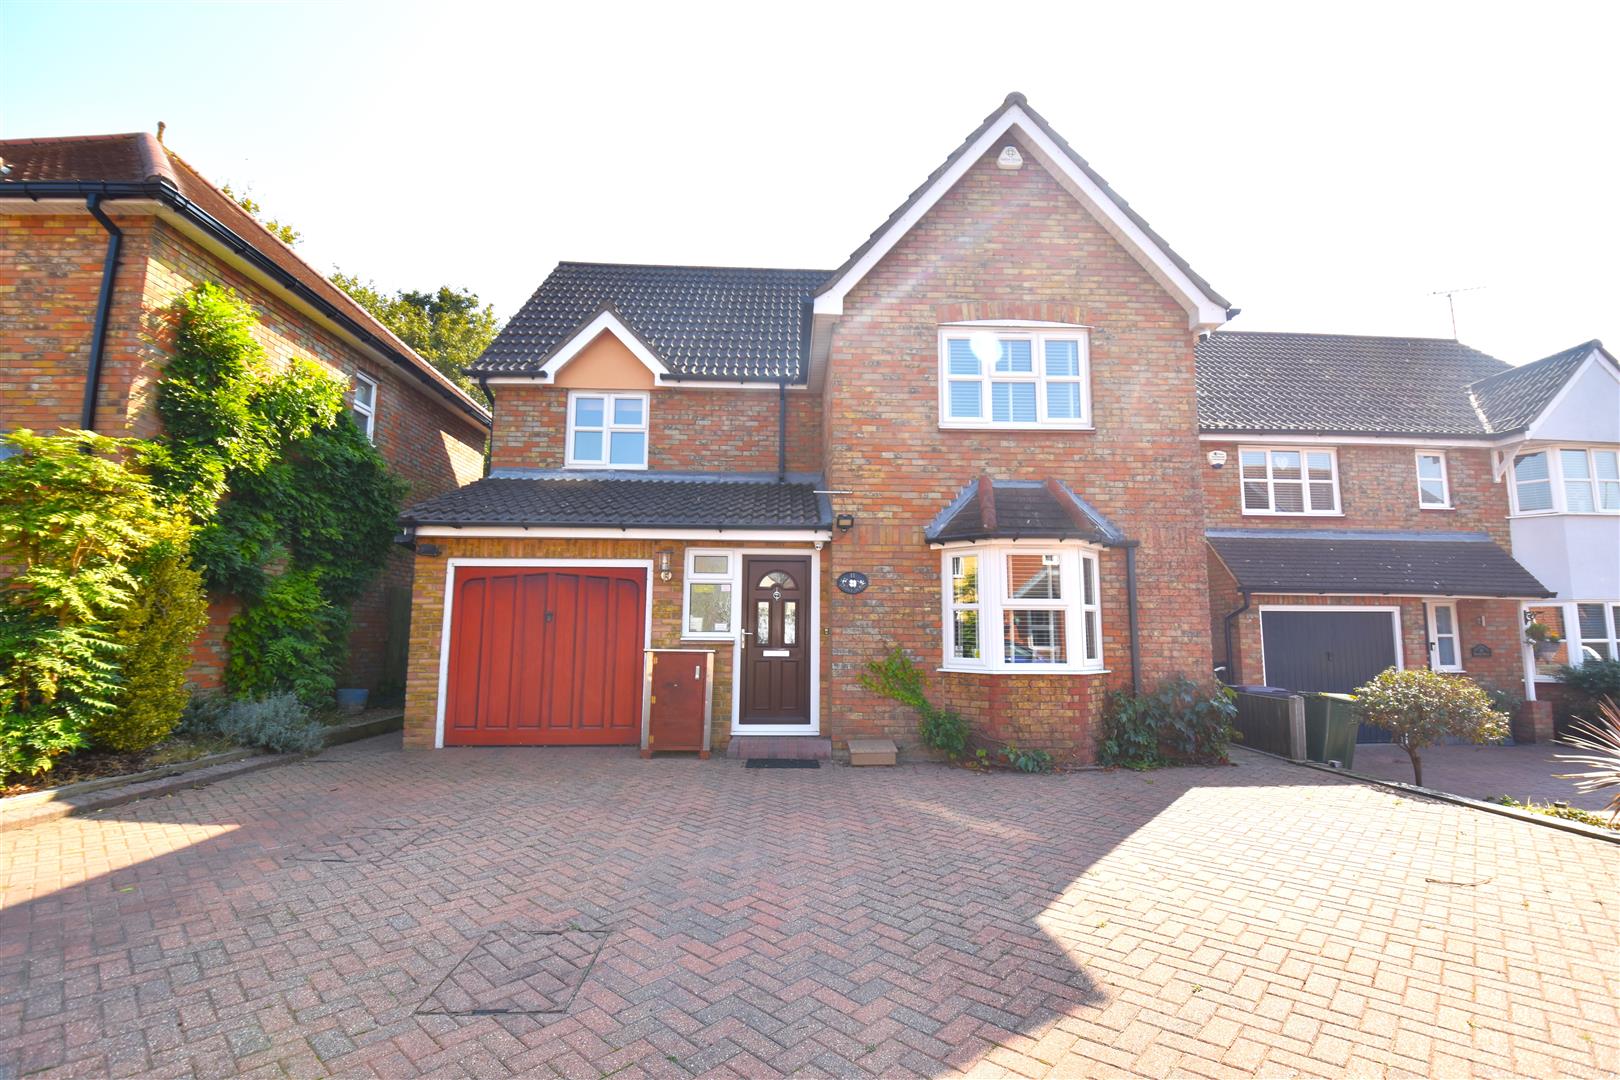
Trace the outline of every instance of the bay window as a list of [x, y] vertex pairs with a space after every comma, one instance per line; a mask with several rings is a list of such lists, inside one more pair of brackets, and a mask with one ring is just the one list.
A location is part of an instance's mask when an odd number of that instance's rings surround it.
[[1096, 671], [1102, 667], [1100, 592], [1096, 551], [1071, 545], [1050, 548], [1007, 543], [948, 549], [942, 554], [944, 666], [950, 670], [991, 671]]
[[1091, 425], [1090, 411], [1088, 338], [1081, 327], [945, 327], [940, 336], [940, 422], [943, 427], [1086, 428]]
[[1560, 447], [1519, 454], [1513, 459], [1513, 512], [1522, 515], [1552, 513], [1584, 514], [1593, 513], [1620, 513], [1620, 450], [1608, 448]]
[[1338, 515], [1338, 483], [1335, 451], [1329, 448], [1281, 447], [1246, 447], [1239, 450], [1242, 511], [1247, 515]]
[[1577, 638], [1572, 643], [1572, 662], [1576, 667], [1589, 661], [1620, 659], [1620, 603], [1576, 603]]
[[568, 467], [642, 469], [647, 467], [648, 418], [649, 406], [647, 393], [571, 392], [569, 396], [565, 463]]

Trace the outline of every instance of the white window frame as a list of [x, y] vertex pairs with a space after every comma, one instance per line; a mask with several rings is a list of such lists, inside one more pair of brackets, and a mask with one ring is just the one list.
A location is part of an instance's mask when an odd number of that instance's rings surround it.
[[[1620, 621], [1617, 617], [1616, 607], [1620, 607], [1620, 599], [1604, 600], [1580, 600], [1570, 602], [1566, 608], [1565, 621], [1568, 640], [1568, 662], [1573, 666], [1580, 666], [1593, 659], [1584, 655], [1584, 648], [1589, 641], [1605, 643], [1608, 650], [1608, 659], [1620, 659]], [[1603, 613], [1605, 638], [1587, 638], [1581, 633], [1579, 609], [1584, 606], [1600, 606]]]
[[[1417, 450], [1415, 454], [1414, 464], [1418, 490], [1418, 505], [1420, 510], [1453, 510], [1449, 478], [1449, 465], [1448, 456], [1444, 451], [1432, 450]], [[1432, 458], [1438, 460], [1440, 468], [1439, 481], [1441, 485], [1442, 501], [1436, 503], [1424, 502], [1422, 467], [1425, 458]]]
[[[353, 376], [354, 384], [351, 394], [351, 414], [357, 414], [364, 419], [361, 428], [368, 441], [375, 443], [375, 427], [379, 401], [380, 389], [377, 380], [356, 371]], [[362, 404], [359, 391], [362, 387], [368, 387], [370, 391], [370, 404]]]
[[[1101, 548], [1075, 543], [1009, 541], [951, 545], [941, 548], [941, 606], [942, 628], [941, 671], [1013, 674], [1086, 674], [1106, 672], [1100, 572]], [[1005, 660], [1004, 613], [1009, 610], [1054, 610], [1064, 612], [1067, 658], [1064, 663], [1013, 663]], [[1056, 555], [1059, 559], [1060, 600], [1011, 600], [1007, 595], [1006, 556], [1013, 555]], [[979, 557], [978, 605], [957, 605], [954, 599], [952, 559], [966, 554]], [[977, 608], [979, 658], [959, 658], [954, 655], [955, 611]], [[1096, 657], [1085, 657], [1087, 615], [1094, 616], [1096, 629]], [[1089, 575], [1093, 602], [1086, 604], [1083, 575]]]
[[[1464, 672], [1462, 644], [1456, 603], [1452, 601], [1430, 601], [1425, 604], [1427, 639], [1430, 666], [1432, 670], [1443, 672]], [[1454, 663], [1448, 665], [1440, 662], [1439, 640], [1442, 636], [1451, 638]], [[1442, 635], [1439, 630], [1436, 615], [1437, 609], [1449, 609], [1451, 621], [1451, 633]]]
[[[651, 454], [650, 435], [650, 395], [646, 392], [633, 392], [579, 390], [568, 393], [565, 439], [565, 467], [580, 469], [632, 470], [646, 471]], [[580, 459], [575, 456], [576, 402], [585, 398], [597, 398], [603, 401], [603, 422], [601, 427], [589, 426], [581, 429], [587, 431], [600, 431], [602, 435], [602, 457], [597, 460]], [[615, 432], [637, 432], [643, 435], [644, 456], [640, 464], [617, 464], [611, 462], [611, 435]], [[638, 425], [616, 424], [613, 420], [616, 400], [638, 399], [642, 407], [642, 423]]]
[[[1272, 445], [1239, 445], [1236, 471], [1240, 511], [1244, 516], [1307, 517], [1343, 517], [1340, 477], [1336, 446]], [[1280, 511], [1275, 509], [1276, 503], [1273, 470], [1273, 453], [1298, 453], [1301, 459], [1302, 511]], [[1324, 510], [1314, 509], [1311, 505], [1309, 470], [1309, 455], [1326, 453], [1329, 457], [1332, 475], [1333, 507]], [[1249, 480], [1244, 477], [1243, 458], [1244, 453], [1259, 453], [1265, 455], [1266, 475], [1263, 480]], [[1268, 507], [1264, 509], [1251, 509], [1247, 504], [1244, 486], [1252, 482], [1265, 483]]]
[[[704, 548], [688, 548], [685, 553], [682, 588], [681, 637], [685, 640], [706, 640], [733, 641], [737, 636], [740, 614], [740, 555], [734, 549]], [[731, 586], [730, 594], [731, 600], [729, 618], [730, 629], [726, 631], [694, 631], [690, 629], [691, 587], [695, 584], [726, 584]], [[723, 573], [700, 573], [695, 568], [698, 556], [727, 558], [727, 570]]]
[[[940, 428], [979, 430], [1089, 430], [1093, 428], [1088, 328], [1072, 324], [999, 322], [950, 324], [940, 327], [937, 344], [938, 392], [938, 417]], [[987, 333], [999, 340], [1027, 340], [1031, 343], [1032, 371], [1028, 373], [995, 372], [982, 362], [978, 376], [952, 375], [949, 371], [948, 341]], [[1036, 390], [1036, 421], [996, 421], [991, 419], [992, 383], [1032, 383]], [[1048, 341], [1073, 341], [1077, 344], [1078, 372], [1075, 376], [1048, 376], [1045, 371], [1045, 346]], [[981, 416], [977, 418], [953, 417], [950, 412], [950, 384], [954, 382], [976, 382], [980, 387]], [[1048, 385], [1071, 384], [1079, 386], [1079, 417], [1051, 418], [1048, 411]]]
[[[1516, 517], [1529, 517], [1555, 515], [1590, 515], [1611, 516], [1620, 515], [1620, 507], [1605, 509], [1602, 504], [1602, 485], [1614, 481], [1599, 480], [1597, 470], [1598, 454], [1615, 454], [1620, 464], [1620, 447], [1605, 445], [1565, 445], [1549, 444], [1526, 448], [1514, 453], [1508, 464], [1507, 475], [1511, 514]], [[1545, 454], [1548, 462], [1548, 480], [1551, 490], [1551, 507], [1544, 509], [1525, 510], [1520, 507], [1516, 467], [1519, 460], [1537, 454]], [[1586, 483], [1592, 492], [1593, 510], [1570, 510], [1567, 487], [1568, 483]], [[1565, 452], [1584, 452], [1587, 463], [1588, 478], [1565, 478], [1563, 456]]]

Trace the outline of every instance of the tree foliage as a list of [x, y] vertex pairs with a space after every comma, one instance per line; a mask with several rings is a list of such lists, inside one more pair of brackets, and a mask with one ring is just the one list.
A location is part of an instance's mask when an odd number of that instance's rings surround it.
[[908, 706], [919, 714], [918, 736], [926, 746], [944, 753], [954, 761], [967, 750], [970, 734], [969, 724], [958, 712], [933, 705], [926, 696], [923, 670], [896, 645], [884, 658], [869, 662], [858, 680], [865, 689]]
[[1422, 785], [1420, 751], [1450, 735], [1478, 743], [1491, 742], [1507, 737], [1509, 718], [1495, 709], [1488, 693], [1466, 676], [1447, 675], [1427, 669], [1398, 669], [1390, 667], [1354, 691], [1354, 709], [1363, 720], [1391, 732], [1394, 742], [1407, 752], [1414, 770], [1414, 783]]
[[487, 402], [484, 393], [463, 371], [492, 343], [501, 326], [492, 305], [483, 304], [472, 291], [443, 286], [432, 292], [402, 290], [391, 295], [380, 291], [374, 283], [336, 270], [331, 280], [414, 350], [480, 402]]
[[233, 191], [231, 185], [227, 184], [221, 188], [222, 193], [229, 198], [250, 215], [280, 241], [290, 247], [295, 246], [301, 241], [303, 233], [276, 219], [266, 220], [263, 208], [247, 191], [239, 195]]
[[168, 507], [140, 469], [142, 444], [78, 430], [45, 437], [23, 429], [5, 438], [15, 455], [0, 462], [0, 563], [9, 569], [0, 593], [0, 773], [36, 774], [49, 768], [53, 757], [83, 744], [86, 730], [113, 710], [120, 690], [119, 657], [124, 648], [116, 638], [115, 622], [140, 592], [139, 564], [163, 542], [181, 551], [190, 528]]

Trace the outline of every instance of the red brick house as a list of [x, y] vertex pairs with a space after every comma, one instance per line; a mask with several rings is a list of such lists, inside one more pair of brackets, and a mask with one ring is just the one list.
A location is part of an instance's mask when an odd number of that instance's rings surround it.
[[[408, 347], [153, 136], [136, 134], [0, 142], [0, 430], [81, 427], [112, 435], [152, 436], [159, 428], [152, 391], [169, 352], [171, 305], [183, 293], [204, 280], [227, 284], [255, 306], [261, 319], [260, 341], [277, 362], [300, 356], [318, 361], [351, 385], [353, 415], [420, 500], [479, 478], [490, 421], [487, 411]], [[399, 551], [372, 593], [355, 605], [348, 683], [366, 687], [400, 681], [413, 561]], [[198, 648], [194, 679], [202, 687], [217, 686], [223, 665], [223, 633], [233, 608], [222, 599]]]
[[[837, 270], [560, 263], [473, 369], [494, 398], [491, 477], [406, 511], [417, 559], [406, 725], [407, 745], [635, 743], [641, 735], [643, 649], [713, 649], [713, 742], [745, 753], [776, 752], [762, 736], [801, 736], [820, 745], [876, 736], [915, 746], [915, 716], [858, 684], [866, 665], [898, 645], [927, 668], [932, 699], [969, 717], [982, 737], [1093, 761], [1104, 694], [1182, 675], [1333, 689], [1300, 642], [1350, 640], [1356, 663], [1433, 663], [1509, 686], [1523, 676], [1521, 606], [1554, 593], [1514, 558], [1502, 456], [1535, 426], [1507, 415], [1570, 373], [1514, 368], [1455, 343], [1223, 332], [1233, 309], [1016, 93], [984, 121]], [[1531, 384], [1489, 406], [1492, 388], [1515, 378]]]

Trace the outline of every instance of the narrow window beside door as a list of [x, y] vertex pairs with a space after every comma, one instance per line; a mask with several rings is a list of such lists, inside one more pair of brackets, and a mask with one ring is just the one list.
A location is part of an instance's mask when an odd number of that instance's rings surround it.
[[1435, 671], [1463, 671], [1455, 605], [1448, 603], [1434, 603], [1429, 605], [1431, 664]]

